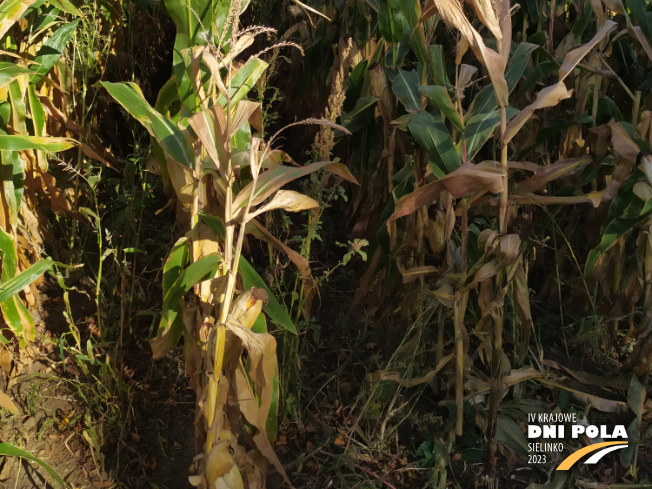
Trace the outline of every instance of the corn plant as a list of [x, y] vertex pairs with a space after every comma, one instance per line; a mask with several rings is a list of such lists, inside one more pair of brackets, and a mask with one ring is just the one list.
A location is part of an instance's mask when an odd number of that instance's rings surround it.
[[[255, 135], [252, 129], [261, 130], [261, 106], [245, 98], [267, 67], [258, 53], [241, 62], [239, 58], [258, 36], [270, 31], [266, 28], [240, 29], [239, 18], [247, 3], [235, 1], [197, 2], [190, 6], [169, 0], [166, 5], [177, 25], [174, 76], [161, 91], [155, 108], [148, 104], [135, 84], [102, 84], [123, 107], [146, 127], [154, 140], [161, 174], [169, 183], [181, 207], [179, 214], [188, 224], [189, 232], [174, 245], [166, 262], [163, 277], [163, 312], [158, 332], [151, 344], [155, 359], [164, 356], [183, 334], [187, 371], [198, 401], [196, 440], [203, 455], [190, 483], [204, 487], [264, 487], [267, 462], [272, 464], [289, 484], [284, 470], [270, 445], [275, 438], [278, 397], [278, 374], [275, 339], [267, 330], [264, 313], [285, 329], [296, 331], [292, 321], [241, 252], [246, 232], [276, 245], [309, 274], [306, 260], [275, 239], [256, 218], [274, 208], [294, 212], [316, 208], [318, 202], [295, 191], [281, 189], [286, 183], [323, 168], [355, 182], [344, 165], [327, 161], [300, 166], [286, 166], [287, 155], [271, 148], [275, 135], [267, 143]], [[241, 433], [247, 433], [252, 445], [246, 448], [238, 442]], [[184, 298], [192, 289], [194, 293], [191, 299]]]
[[[35, 303], [35, 281], [53, 262], [49, 259], [40, 259], [43, 253], [43, 229], [44, 217], [39, 209], [40, 202], [46, 202], [54, 212], [64, 214], [73, 212], [70, 203], [49, 171], [49, 158], [51, 154], [82, 146], [85, 151], [93, 153], [89, 148], [70, 138], [50, 136], [49, 127], [53, 121], [52, 113], [57, 111], [50, 100], [51, 92], [62, 89], [53, 79], [52, 74], [76, 28], [79, 20], [65, 24], [58, 19], [61, 15], [80, 16], [80, 11], [66, 0], [52, 2], [18, 1], [3, 2], [0, 8], [0, 39], [2, 43], [4, 60], [0, 61], [0, 151], [3, 173], [2, 204], [0, 211], [0, 239], [3, 262], [2, 281], [12, 293], [3, 297], [1, 303], [2, 313], [10, 331], [20, 339], [21, 344], [34, 338], [34, 322], [18, 292], [17, 285], [24, 291], [27, 304], [31, 306]], [[27, 18], [38, 21], [21, 26], [20, 21]], [[29, 30], [31, 25], [38, 25], [39, 29], [36, 33]], [[7, 342], [7, 337], [0, 333], [0, 340]]]
[[[534, 214], [557, 213], [569, 217], [569, 228], [582, 225], [567, 208], [586, 212], [598, 241], [565, 238], [574, 270], [564, 272], [576, 276], [577, 291], [596, 313], [596, 302], [626, 303], [633, 309], [643, 295], [646, 312], [649, 308], [647, 241], [641, 237], [649, 222], [647, 180], [650, 127], [647, 98], [640, 92], [649, 82], [633, 87], [623, 80], [626, 69], [611, 61], [617, 52], [638, 68], [650, 66], [650, 26], [645, 2], [584, 4], [575, 2], [537, 4], [532, 1], [519, 11], [509, 2], [468, 1], [466, 11], [458, 0], [405, 1], [380, 0], [346, 5], [329, 14], [340, 26], [334, 37], [319, 23], [306, 56], [316, 63], [326, 44], [353, 34], [357, 42], [349, 88], [340, 122], [353, 133], [350, 141], [335, 147], [335, 154], [347, 155], [352, 171], [361, 182], [348, 210], [355, 236], [375, 235], [369, 250], [370, 261], [355, 298], [373, 314], [403, 284], [416, 280], [432, 308], [429, 317], [438, 319], [436, 366], [450, 357], [445, 353], [447, 318], [451, 318], [455, 360], [455, 435], [463, 433], [462, 407], [480, 383], [490, 392], [483, 414], [488, 445], [487, 472], [493, 480], [497, 449], [500, 401], [505, 385], [503, 379], [528, 378], [526, 368], [515, 370], [526, 363], [534, 325], [530, 304], [529, 264], [542, 249], [527, 230]], [[490, 372], [488, 383], [479, 379], [469, 353], [471, 341], [475, 341], [480, 358]], [[627, 362], [632, 367], [650, 354], [652, 342], [642, 341]], [[561, 38], [554, 30], [555, 18], [569, 19], [571, 9], [578, 17]], [[503, 348], [508, 316], [512, 316], [512, 359]], [[624, 251], [635, 239], [638, 253], [623, 270]], [[649, 326], [636, 329], [631, 315], [628, 337], [646, 338]], [[600, 284], [598, 296], [589, 290], [596, 280]], [[644, 372], [649, 364], [647, 359], [636, 371]], [[619, 108], [613, 98], [625, 97]]]

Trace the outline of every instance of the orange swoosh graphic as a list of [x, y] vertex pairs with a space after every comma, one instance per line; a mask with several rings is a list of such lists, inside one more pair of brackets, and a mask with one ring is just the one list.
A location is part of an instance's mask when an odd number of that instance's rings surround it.
[[608, 446], [619, 445], [627, 445], [628, 442], [620, 441], [615, 441], [611, 442], [604, 442], [590, 445], [583, 448], [575, 452], [566, 458], [559, 466], [556, 470], [569, 470], [572, 466], [577, 461], [584, 456], [592, 452]]

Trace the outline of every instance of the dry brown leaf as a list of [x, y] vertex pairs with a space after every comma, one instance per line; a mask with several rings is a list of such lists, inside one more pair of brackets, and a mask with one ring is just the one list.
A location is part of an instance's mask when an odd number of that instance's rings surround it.
[[635, 162], [638, 156], [641, 151], [637, 144], [633, 140], [621, 124], [612, 120], [612, 121], [607, 124], [611, 130], [611, 137], [612, 147], [621, 159], [625, 159], [631, 162]]
[[530, 291], [528, 285], [528, 281], [527, 272], [523, 262], [523, 257], [520, 255], [513, 281], [514, 293], [514, 302], [520, 323], [520, 338], [517, 347], [517, 352], [518, 358], [521, 362], [526, 357], [530, 341], [531, 333], [534, 327], [533, 322], [530, 305]]
[[567, 53], [559, 70], [559, 82], [563, 81], [568, 75], [586, 55], [592, 49], [618, 25], [613, 20], [607, 20], [601, 28], [589, 42]]
[[566, 372], [579, 382], [586, 385], [593, 385], [601, 387], [608, 387], [626, 391], [629, 389], [632, 374], [628, 375], [627, 374], [616, 377], [608, 377], [604, 375], [597, 375], [571, 369], [553, 360], [547, 359], [542, 360], [543, 365], [553, 368], [557, 370], [562, 370]]
[[584, 203], [589, 203], [597, 208], [600, 204], [603, 193], [603, 191], [596, 191], [586, 194], [571, 196], [549, 196], [539, 195], [527, 192], [520, 192], [520, 191], [509, 196], [522, 203], [528, 203], [550, 205], [572, 205]]
[[263, 405], [267, 402], [261, 399], [261, 406], [259, 406], [243, 368], [242, 365], [235, 371], [236, 387], [240, 409], [246, 420], [258, 429], [257, 433], [253, 437], [256, 447], [265, 458], [271, 462], [288, 485], [292, 487], [284, 468], [278, 459], [268, 438], [266, 426], [267, 413], [269, 412], [269, 406], [267, 406], [267, 410], [263, 412]]
[[416, 378], [408, 379], [404, 378], [397, 372], [379, 371], [369, 374], [369, 377], [372, 382], [387, 381], [395, 382], [404, 387], [409, 388], [432, 381], [440, 370], [455, 356], [451, 354], [442, 359], [438, 364], [434, 370], [423, 376]]
[[567, 89], [564, 83], [561, 81], [556, 84], [546, 87], [539, 92], [535, 101], [520, 112], [508, 123], [503, 139], [503, 144], [507, 144], [513, 138], [532, 115], [535, 110], [543, 108], [552, 107], [556, 105], [562, 100], [569, 98], [573, 92]]
[[639, 169], [647, 176], [648, 182], [652, 183], [652, 155], [643, 155], [641, 159], [641, 164], [640, 162]]
[[504, 66], [507, 66], [507, 64], [510, 53], [512, 38], [512, 32], [511, 9], [510, 0], [493, 0], [495, 3], [496, 14], [499, 22], [502, 33], [502, 39], [499, 43], [499, 50]]
[[410, 214], [435, 200], [443, 190], [447, 190], [454, 198], [461, 198], [475, 191], [484, 190], [494, 193], [499, 193], [502, 189], [502, 178], [506, 174], [499, 162], [491, 161], [484, 161], [478, 164], [466, 163], [444, 177], [419, 188], [414, 192], [404, 196], [397, 201], [394, 212], [388, 220], [388, 224], [399, 218]]
[[240, 473], [231, 454], [236, 443], [232, 434], [225, 430], [220, 433], [220, 438], [214, 445], [206, 456], [205, 465], [205, 475], [208, 487], [212, 488], [229, 489], [244, 489], [244, 484]]
[[10, 413], [14, 414], [18, 414], [19, 410], [8, 395], [1, 391], [0, 392], [0, 407], [5, 409], [9, 411]]
[[226, 143], [227, 140], [226, 129], [227, 124], [224, 109], [218, 105], [192, 115], [188, 120], [190, 126], [202, 143], [206, 151], [217, 167], [222, 177], [226, 179], [226, 175], [225, 164], [227, 156]]
[[167, 168], [171, 183], [179, 200], [183, 206], [189, 209], [192, 207], [194, 196], [195, 181], [192, 170], [186, 166], [170, 158], [167, 158]]
[[494, 8], [492, 0], [470, 0], [474, 10], [475, 10], [476, 14], [480, 20], [491, 32], [497, 40], [501, 41], [503, 36]]
[[[542, 382], [544, 377], [543, 373], [536, 369], [532, 368], [522, 368], [520, 369], [513, 370], [510, 374], [503, 377], [503, 384], [509, 387], [531, 379], [538, 379]], [[489, 382], [472, 377], [465, 383], [465, 387], [474, 395], [484, 392], [486, 392], [490, 390]]]
[[618, 413], [628, 411], [628, 404], [624, 402], [607, 399], [582, 392], [549, 380], [542, 378], [538, 380], [542, 383], [568, 391], [576, 400], [584, 404], [588, 407], [592, 407], [602, 412], [611, 413]]
[[4, 371], [5, 375], [9, 378], [11, 373], [12, 367], [12, 354], [7, 348], [0, 346], [0, 367]]
[[630, 34], [633, 34], [640, 43], [649, 59], [652, 60], [652, 47], [642, 31], [641, 27], [632, 25], [631, 22], [628, 22], [627, 29]]
[[259, 131], [262, 131], [262, 109], [260, 103], [248, 100], [242, 100], [237, 105], [236, 112], [231, 123], [230, 132], [232, 138], [245, 122], [249, 122], [252, 127]]
[[505, 63], [503, 58], [496, 52], [486, 46], [482, 38], [472, 25], [463, 12], [461, 5], [458, 0], [434, 0], [437, 10], [446, 24], [457, 29], [466, 39], [476, 56], [488, 71], [492, 83], [494, 87], [496, 99], [499, 106], [503, 107], [508, 105], [509, 92], [506, 81], [504, 77]]
[[564, 178], [572, 175], [584, 169], [588, 164], [592, 162], [592, 158], [588, 156], [584, 156], [579, 158], [573, 158], [559, 161], [551, 165], [544, 167], [540, 167], [533, 176], [525, 180], [521, 181], [518, 185], [520, 189], [531, 192], [535, 192], [542, 189], [550, 182], [560, 178]]

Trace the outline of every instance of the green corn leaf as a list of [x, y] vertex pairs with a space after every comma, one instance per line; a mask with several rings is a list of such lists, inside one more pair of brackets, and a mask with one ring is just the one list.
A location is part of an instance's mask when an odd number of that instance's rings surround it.
[[[539, 47], [535, 44], [524, 42], [521, 42], [512, 55], [509, 61], [505, 76], [509, 92], [511, 93], [522, 76], [533, 51]], [[476, 96], [473, 101], [468, 117], [479, 114], [485, 114], [494, 110], [497, 106], [493, 85], [489, 84], [482, 89]]]
[[428, 48], [430, 60], [429, 68], [431, 77], [435, 84], [448, 87], [451, 86], [446, 69], [446, 64], [442, 45], [430, 45]]
[[27, 269], [10, 279], [0, 283], [0, 303], [5, 301], [33, 282], [50, 268], [51, 268], [54, 262], [51, 258], [46, 258], [38, 261]]
[[27, 134], [26, 123], [26, 113], [25, 92], [18, 81], [19, 80], [13, 80], [9, 85], [9, 98], [12, 109], [12, 127], [13, 131], [19, 134]]
[[264, 308], [264, 312], [280, 325], [289, 331], [295, 334], [297, 333], [295, 325], [289, 317], [285, 309], [275, 298], [263, 280], [250, 263], [241, 255], [239, 262], [239, 272], [243, 280], [243, 285], [246, 290], [254, 286], [265, 289], [268, 293], [268, 303]]
[[[500, 123], [500, 110], [495, 111], [483, 114], [476, 115], [470, 118], [466, 123], [465, 134], [467, 157], [467, 161], [472, 161], [482, 147], [490, 137], [495, 129]], [[518, 112], [518, 110], [508, 106], [506, 109], [507, 120], [513, 118]], [[461, 143], [458, 143], [458, 151], [461, 147]]]
[[396, 0], [395, 4], [398, 4], [400, 9], [403, 14], [410, 29], [413, 30], [418, 24], [419, 20], [421, 16], [421, 6], [419, 0]]
[[585, 267], [585, 275], [590, 275], [595, 269], [601, 259], [608, 250], [614, 245], [617, 240], [636, 227], [648, 221], [652, 213], [652, 199], [648, 200], [641, 209], [640, 205], [641, 201], [633, 192], [633, 182], [628, 182], [620, 188], [617, 195], [610, 205], [609, 215], [613, 217], [606, 226], [599, 244], [589, 252]]
[[35, 136], [42, 137], [45, 135], [45, 111], [41, 102], [36, 93], [35, 85], [31, 83], [28, 86], [28, 98], [30, 110], [30, 113], [34, 130]]
[[[3, 316], [12, 331], [18, 336], [31, 341], [34, 336], [34, 322], [26, 307], [20, 299], [16, 296], [12, 296], [0, 304]], [[2, 270], [1, 281], [6, 282], [13, 278], [16, 274], [18, 266], [18, 257], [16, 252], [15, 243], [12, 237], [0, 228], [0, 251], [2, 254]]]
[[428, 155], [429, 164], [434, 174], [438, 177], [442, 177], [456, 169], [461, 165], [461, 161], [448, 131], [445, 125], [442, 117], [438, 115], [434, 116], [426, 111], [422, 111], [412, 115], [408, 124], [409, 131], [426, 151]]
[[185, 107], [193, 113], [199, 105], [199, 101], [194, 84], [191, 78], [191, 68], [182, 53], [186, 50], [195, 46], [205, 45], [208, 40], [212, 40], [213, 36], [212, 32], [214, 16], [214, 7], [219, 3], [212, 0], [165, 0], [165, 7], [176, 25], [176, 34], [173, 53], [173, 69], [180, 99]]
[[429, 85], [423, 86], [423, 85], [418, 88], [420, 93], [424, 95], [437, 106], [444, 116], [460, 131], [464, 131], [464, 124], [462, 119], [454, 106], [446, 88], [442, 86]]
[[72, 15], [77, 16], [82, 16], [82, 13], [77, 9], [73, 3], [68, 0], [48, 0], [51, 4], [64, 11]]
[[[39, 75], [46, 75], [61, 57], [68, 42], [74, 33], [81, 19], [77, 19], [57, 29], [55, 33], [45, 41], [43, 45], [39, 50], [35, 58], [36, 65], [35, 70]], [[37, 76], [33, 76], [29, 79], [31, 83], [35, 83], [39, 80]]]
[[161, 358], [172, 348], [177, 344], [183, 332], [183, 315], [184, 307], [180, 299], [194, 286], [215, 276], [219, 265], [222, 261], [221, 255], [211, 254], [198, 259], [181, 272], [167, 292], [164, 298], [162, 310], [162, 317], [156, 337], [152, 339], [150, 343], [155, 360]]
[[391, 79], [393, 91], [404, 106], [408, 112], [416, 112], [421, 110], [421, 97], [418, 89], [419, 87], [419, 78], [415, 70], [408, 72], [398, 68], [396, 75]]
[[0, 148], [7, 151], [20, 151], [32, 149], [49, 152], [57, 152], [64, 151], [73, 147], [77, 146], [76, 141], [68, 138], [48, 137], [13, 135], [0, 135]]
[[380, 32], [384, 39], [390, 43], [397, 43], [401, 41], [404, 31], [411, 30], [409, 22], [401, 7], [401, 2], [410, 0], [380, 0], [378, 12], [378, 24]]
[[648, 41], [652, 42], [652, 24], [646, 8], [646, 0], [627, 0], [627, 6], [632, 16], [637, 22]]
[[18, 221], [18, 212], [22, 199], [24, 188], [24, 164], [17, 151], [8, 151], [2, 150], [0, 153], [2, 177], [2, 185], [4, 196], [10, 211], [12, 230], [16, 228]]
[[[296, 334], [296, 329], [294, 324], [286, 310], [278, 301], [264, 281], [244, 256], [241, 256], [239, 262], [239, 272], [242, 277], [244, 286], [247, 288], [254, 286], [262, 288], [266, 290], [268, 294], [268, 304], [263, 307], [263, 311], [273, 320], [285, 329]], [[224, 239], [225, 231], [222, 221], [217, 217], [202, 213], [201, 218], [219, 238]]]
[[[265, 71], [268, 65], [267, 63], [257, 58], [251, 58], [235, 75], [231, 81], [231, 88], [230, 92], [231, 98], [231, 107], [234, 107], [240, 100], [244, 99]], [[220, 95], [218, 102], [226, 108], [227, 102], [225, 95]]]
[[170, 120], [151, 107], [142, 94], [139, 87], [134, 83], [121, 83], [99, 82], [109, 93], [118, 102], [147, 129], [151, 136], [155, 138], [170, 158], [191, 169], [194, 165], [194, 153], [189, 143], [180, 129]]
[[174, 244], [164, 265], [163, 272], [163, 278], [162, 283], [164, 300], [167, 295], [178, 278], [181, 274], [183, 269], [187, 263], [188, 259], [187, 253], [188, 249], [188, 238], [182, 237]]
[[23, 75], [33, 75], [35, 72], [32, 70], [17, 65], [13, 63], [5, 62], [0, 62], [0, 88], [3, 88], [17, 78]]
[[11, 456], [23, 458], [36, 463], [45, 469], [55, 482], [63, 489], [65, 489], [65, 483], [59, 474], [49, 465], [30, 453], [10, 443], [0, 443], [0, 456]]

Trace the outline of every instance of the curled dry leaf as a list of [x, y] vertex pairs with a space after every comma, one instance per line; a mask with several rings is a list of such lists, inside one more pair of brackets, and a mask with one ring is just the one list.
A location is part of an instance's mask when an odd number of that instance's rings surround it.
[[529, 119], [533, 114], [535, 110], [543, 108], [552, 107], [556, 105], [562, 100], [569, 98], [572, 94], [572, 90], [568, 90], [563, 82], [559, 81], [557, 84], [546, 87], [539, 92], [535, 101], [520, 112], [511, 120], [507, 126], [503, 139], [503, 144], [507, 144], [518, 132], [521, 128]]
[[410, 214], [435, 200], [443, 190], [447, 190], [454, 198], [460, 198], [479, 190], [486, 190], [493, 193], [499, 193], [502, 188], [502, 178], [507, 174], [498, 161], [485, 161], [477, 164], [466, 163], [444, 177], [428, 184], [407, 195], [403, 196], [396, 204], [394, 212], [388, 220], [388, 224], [399, 218]]
[[559, 70], [559, 82], [563, 81], [568, 75], [586, 55], [592, 49], [618, 25], [613, 20], [607, 20], [601, 28], [589, 42], [567, 53]]

